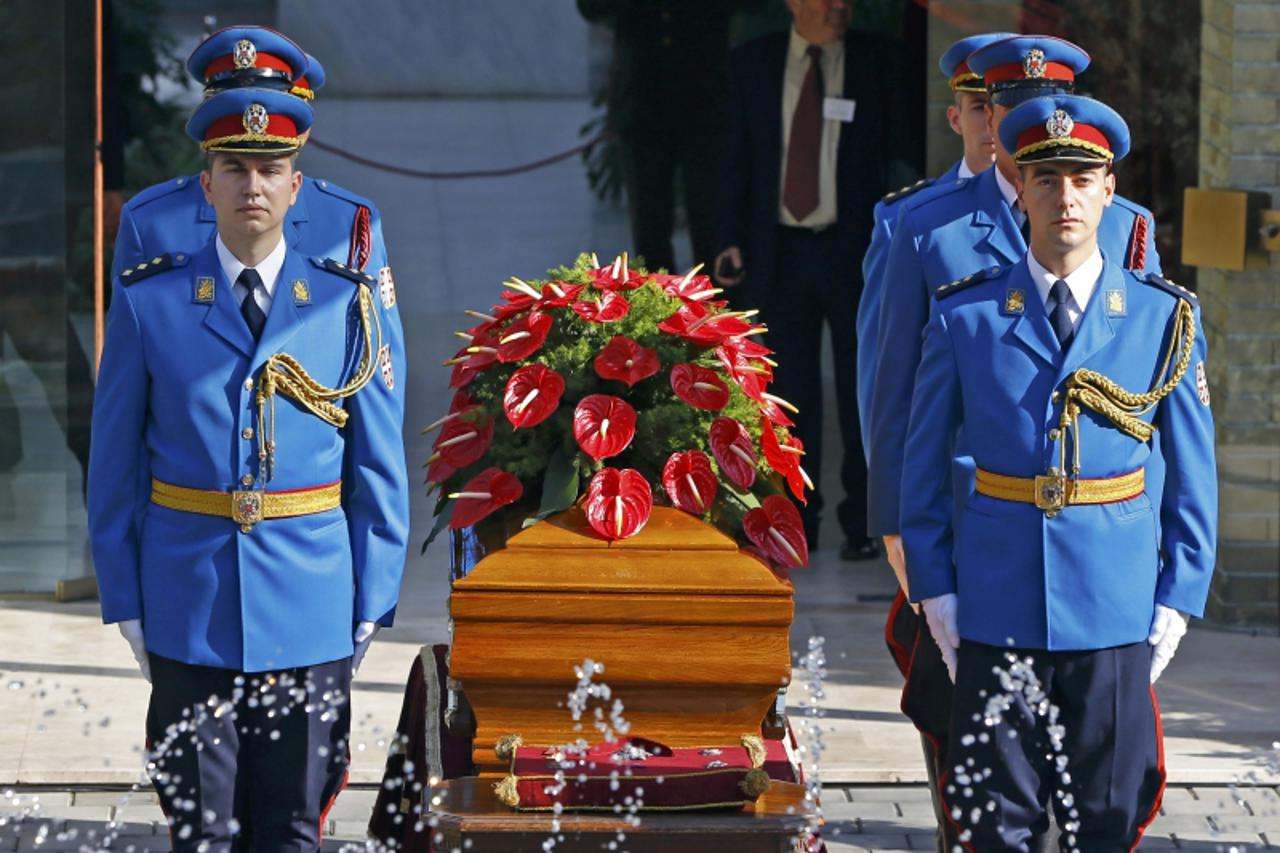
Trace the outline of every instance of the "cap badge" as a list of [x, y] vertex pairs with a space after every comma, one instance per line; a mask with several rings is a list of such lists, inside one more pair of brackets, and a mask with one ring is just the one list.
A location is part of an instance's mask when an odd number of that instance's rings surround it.
[[1074, 121], [1066, 111], [1061, 109], [1056, 109], [1046, 121], [1045, 127], [1051, 139], [1069, 138], [1074, 127]]
[[269, 123], [269, 115], [265, 107], [258, 103], [251, 103], [245, 110], [243, 116], [243, 126], [248, 133], [254, 135], [264, 135]]
[[1028, 51], [1023, 61], [1024, 76], [1028, 78], [1037, 79], [1044, 78], [1046, 74], [1045, 54], [1041, 49], [1033, 48]]
[[257, 53], [256, 47], [253, 42], [248, 39], [241, 39], [236, 42], [233, 51], [233, 59], [234, 65], [237, 70], [241, 70], [254, 67], [255, 65]]

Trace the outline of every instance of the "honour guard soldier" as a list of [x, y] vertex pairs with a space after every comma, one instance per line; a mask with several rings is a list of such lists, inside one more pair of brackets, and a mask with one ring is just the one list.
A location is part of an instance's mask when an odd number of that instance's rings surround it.
[[[974, 271], [1019, 260], [1026, 251], [1025, 216], [1016, 207], [1016, 169], [1010, 153], [997, 144], [996, 166], [970, 179], [907, 200], [902, 206], [885, 265], [884, 280], [890, 284], [882, 299], [872, 403], [868, 484], [871, 533], [884, 537], [889, 561], [902, 563], [898, 518], [906, 428], [920, 350], [921, 333], [927, 321], [930, 294], [938, 287]], [[1053, 37], [1026, 35], [995, 42], [974, 52], [967, 60], [972, 71], [982, 74], [989, 94], [988, 119], [994, 134], [1006, 113], [1019, 102], [1037, 95], [1066, 93], [1073, 87], [1075, 75], [1088, 66], [1089, 55], [1072, 43]], [[1135, 269], [1159, 271], [1159, 259], [1153, 243], [1154, 223], [1148, 210], [1115, 195], [1105, 211], [1098, 236], [1103, 249], [1118, 263]], [[963, 470], [955, 478], [958, 502], [972, 491], [972, 464], [960, 443], [957, 462]]]
[[[378, 280], [377, 295], [387, 312], [388, 324], [383, 334], [396, 350], [403, 352], [403, 332], [396, 304], [394, 282], [384, 242], [380, 214], [372, 202], [327, 180], [304, 175], [298, 195], [286, 218], [285, 233], [287, 244], [302, 254], [338, 259], [353, 268], [373, 274]], [[320, 62], [282, 34], [262, 26], [236, 26], [213, 33], [193, 51], [186, 65], [190, 75], [204, 86], [206, 95], [241, 86], [278, 89], [310, 102], [326, 80]], [[214, 230], [215, 211], [205, 199], [197, 175], [181, 176], [142, 190], [123, 207], [113, 260], [112, 275], [162, 253], [191, 252], [205, 244]]]
[[404, 361], [384, 335], [392, 315], [378, 296], [376, 280], [338, 260], [307, 256], [285, 238], [287, 213], [302, 184], [292, 161], [312, 120], [306, 101], [273, 89], [235, 88], [208, 98], [187, 125], [208, 155], [199, 183], [217, 218], [211, 238], [195, 250], [160, 254], [116, 276], [94, 412], [88, 516], [104, 621], [120, 623], [153, 687], [147, 724], [152, 776], [171, 823], [171, 838], [177, 850], [228, 849], [231, 843], [261, 851], [318, 850], [324, 814], [346, 778], [350, 678], [378, 625], [390, 625], [396, 606], [408, 532], [407, 478], [402, 437]]
[[[1129, 150], [1128, 129], [1119, 115], [1096, 100], [1056, 95], [1027, 101], [1006, 116], [999, 137], [1020, 168], [1020, 200], [1030, 219], [1030, 252], [1015, 264], [989, 267], [936, 290], [914, 391], [903, 480], [901, 517], [911, 597], [921, 602], [956, 682], [948, 765], [955, 782], [944, 787], [949, 806], [969, 825], [973, 850], [1025, 851], [1031, 830], [1046, 823], [1049, 798], [1071, 848], [1092, 851], [1133, 850], [1158, 807], [1163, 784], [1159, 714], [1152, 685], [1173, 654], [1189, 617], [1202, 615], [1215, 561], [1217, 505], [1213, 426], [1205, 373], [1206, 345], [1195, 296], [1155, 275], [1131, 270], [1099, 240], [1099, 228], [1115, 189], [1111, 166]], [[955, 436], [963, 429], [976, 465], [976, 491], [957, 514], [949, 484]], [[1144, 464], [1157, 445], [1168, 463], [1158, 521], [1146, 486]]]
[[[938, 64], [954, 95], [954, 104], [947, 107], [948, 123], [963, 141], [963, 156], [935, 180], [925, 179], [883, 197], [873, 211], [874, 226], [870, 244], [862, 262], [864, 285], [857, 312], [857, 395], [864, 446], [869, 449], [870, 407], [878, 342], [880, 304], [885, 289], [884, 264], [901, 204], [935, 187], [944, 188], [989, 169], [995, 156], [995, 144], [986, 120], [987, 93], [981, 76], [973, 72], [965, 61], [972, 52], [988, 44], [1011, 37], [1012, 33], [988, 33], [967, 37], [954, 43], [942, 56]], [[937, 781], [943, 770], [952, 686], [923, 618], [905, 601], [906, 578], [900, 574], [898, 578], [901, 587], [890, 609], [885, 633], [896, 664], [906, 679], [901, 707], [919, 729], [938, 828], [937, 841], [939, 853], [946, 853], [960, 843], [938, 795]], [[894, 564], [895, 573], [903, 570], [900, 560]]]

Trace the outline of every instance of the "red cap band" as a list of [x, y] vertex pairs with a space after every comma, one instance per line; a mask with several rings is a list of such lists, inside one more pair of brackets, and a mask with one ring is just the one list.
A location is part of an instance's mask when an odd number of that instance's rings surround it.
[[993, 67], [985, 71], [984, 82], [989, 86], [995, 83], [1018, 80], [1038, 80], [1074, 82], [1075, 74], [1070, 66], [1057, 62], [1048, 61], [1044, 62], [1044, 75], [1037, 77], [1028, 77], [1026, 73], [1022, 62], [1010, 63]]
[[[1061, 138], [1064, 145], [1070, 145], [1072, 141], [1083, 142], [1100, 147], [1108, 152], [1112, 151], [1110, 143], [1106, 136], [1094, 126], [1076, 122], [1073, 126], [1069, 135]], [[1031, 145], [1049, 140], [1051, 137], [1045, 124], [1040, 123], [1033, 126], [1020, 135], [1017, 141], [1017, 148], [1019, 152]]]
[[[235, 71], [245, 71], [249, 69], [237, 69], [232, 53], [214, 58], [204, 69], [203, 75], [206, 80], [221, 73]], [[293, 76], [294, 70], [287, 61], [270, 54], [259, 52], [256, 55], [253, 68], [277, 70]]]
[[205, 139], [209, 140], [236, 137], [270, 136], [286, 138], [296, 138], [300, 136], [297, 126], [291, 118], [282, 114], [269, 114], [266, 130], [261, 134], [251, 134], [245, 127], [243, 116], [238, 114], [223, 117], [211, 123], [205, 133]]

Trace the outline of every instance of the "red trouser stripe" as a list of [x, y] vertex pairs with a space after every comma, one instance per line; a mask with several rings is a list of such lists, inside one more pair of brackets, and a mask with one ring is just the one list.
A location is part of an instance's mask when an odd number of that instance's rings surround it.
[[1161, 807], [1167, 780], [1163, 743], [1163, 729], [1160, 708], [1153, 684], [1150, 690], [1154, 719], [1157, 744], [1157, 765], [1160, 776], [1160, 785], [1158, 789], [1151, 809], [1147, 817], [1138, 827], [1132, 843], [1129, 849], [1131, 853], [1137, 848], [1145, 832], [1156, 818]]

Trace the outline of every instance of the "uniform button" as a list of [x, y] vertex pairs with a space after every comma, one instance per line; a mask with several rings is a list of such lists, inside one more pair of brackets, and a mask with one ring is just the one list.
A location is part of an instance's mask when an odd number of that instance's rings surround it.
[[254, 476], [250, 474], [244, 474], [241, 479], [241, 484], [245, 486], [251, 486], [254, 482]]
[[1059, 402], [1061, 398], [1060, 392], [1056, 391], [1051, 394], [1051, 401], [1055, 403]]
[[252, 427], [247, 427], [243, 429], [241, 435], [244, 440], [248, 440], [252, 439], [254, 433]]
[[250, 377], [244, 380], [243, 386], [245, 390], [253, 390], [253, 381]]
[[1059, 439], [1061, 434], [1059, 428], [1053, 428], [1048, 431], [1048, 439], [1055, 441]]

